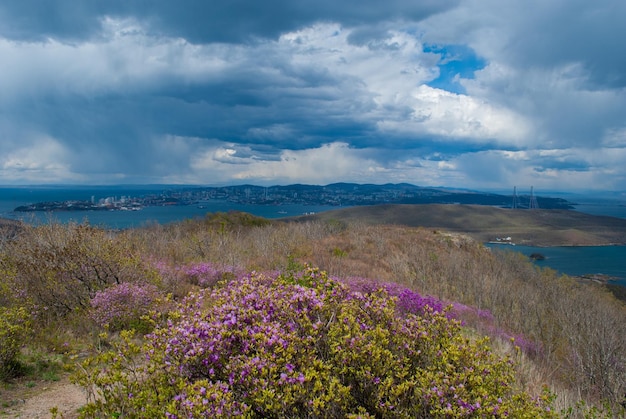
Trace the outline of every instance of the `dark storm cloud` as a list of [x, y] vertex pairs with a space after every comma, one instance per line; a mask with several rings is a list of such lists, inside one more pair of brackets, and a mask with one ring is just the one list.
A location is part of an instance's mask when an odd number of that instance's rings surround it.
[[[372, 129], [371, 122], [352, 115], [356, 92], [350, 88], [350, 97], [341, 89], [322, 90], [323, 85], [336, 86], [337, 81], [308, 72], [295, 78], [293, 73], [285, 82], [264, 79], [252, 70], [230, 75], [216, 83], [187, 84], [175, 79], [137, 93], [128, 94], [113, 92], [91, 96], [62, 93], [39, 96], [34, 100], [22, 99], [21, 105], [12, 108], [11, 120], [61, 140], [72, 152], [72, 168], [86, 174], [118, 170], [130, 176], [157, 176], [163, 168], [160, 162], [168, 161], [167, 170], [184, 173], [190, 158], [159, 147], [154, 138], [168, 135], [201, 139], [218, 139], [243, 144], [237, 148], [237, 154], [217, 161], [229, 163], [242, 161], [246, 158], [271, 161], [279, 160], [279, 154], [283, 149], [301, 150], [331, 142], [336, 138], [352, 138], [365, 137]], [[207, 141], [195, 140], [185, 144], [184, 150], [192, 154], [198, 152]]]
[[462, 40], [477, 48], [490, 59], [506, 62], [524, 69], [542, 68], [551, 69], [569, 65], [580, 65], [581, 75], [591, 88], [610, 88], [626, 86], [626, 45], [623, 41], [623, 22], [626, 15], [626, 2], [619, 0], [588, 1], [584, 0], [532, 0], [503, 2], [499, 0], [470, 0], [460, 4], [458, 8], [436, 17], [430, 28], [425, 37], [429, 40]]
[[614, 31], [623, 25], [626, 14], [626, 1], [604, 1], [590, 2], [583, 0], [554, 2], [534, 2], [533, 6], [537, 8], [533, 12], [519, 15], [511, 22], [519, 35], [510, 41], [512, 60], [520, 65], [526, 65], [530, 62], [546, 67], [580, 62], [583, 75], [588, 79], [589, 88], [603, 88], [626, 87], [626, 45], [620, 35]]
[[428, 16], [445, 10], [457, 4], [459, 0], [429, 0], [419, 1], [393, 0], [382, 2], [375, 0], [348, 0], [339, 2], [334, 0], [302, 1], [269, 0], [261, 2], [252, 0], [218, 1], [212, 0], [191, 0], [181, 1], [159, 0], [149, 2], [133, 0], [84, 1], [66, 0], [5, 0], [0, 7], [0, 18], [3, 22], [0, 35], [14, 39], [37, 40], [53, 37], [71, 40], [98, 35], [100, 18], [107, 16], [122, 18], [133, 18], [148, 24], [154, 33], [169, 36], [182, 37], [194, 43], [215, 42], [236, 42], [249, 41], [255, 38], [274, 38], [281, 34], [318, 21], [328, 21], [339, 22], [347, 26], [356, 26], [391, 20], [420, 20]]
[[40, 0], [4, 1], [0, 4], [0, 19], [1, 24], [0, 36], [12, 39], [31, 41], [42, 41], [49, 37], [68, 39], [81, 39], [89, 36], [95, 31], [99, 31], [99, 20], [104, 9], [96, 4], [100, 2], [79, 2], [68, 0], [50, 1]]
[[0, 5], [0, 182], [203, 182], [207, 180], [224, 182], [409, 181], [417, 178], [421, 184], [479, 187], [487, 182], [506, 183], [524, 178], [530, 183], [559, 185], [559, 175], [576, 173], [572, 186], [589, 185], [601, 178], [606, 188], [625, 179], [623, 163], [626, 158], [626, 124], [622, 115], [626, 105], [626, 53], [622, 20], [626, 10], [624, 1], [543, 0], [379, 1], [153, 1], [4, 0]]

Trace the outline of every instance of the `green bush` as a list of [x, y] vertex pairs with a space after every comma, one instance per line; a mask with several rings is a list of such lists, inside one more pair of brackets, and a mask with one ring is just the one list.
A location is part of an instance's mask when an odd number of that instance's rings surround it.
[[4, 380], [14, 375], [19, 370], [18, 356], [21, 348], [29, 334], [30, 320], [29, 312], [23, 307], [0, 307], [0, 380]]
[[118, 331], [126, 329], [133, 329], [140, 333], [145, 333], [150, 330], [151, 326], [150, 321], [141, 319], [150, 313], [159, 298], [158, 290], [154, 285], [146, 284], [121, 283], [110, 287], [104, 290], [98, 291], [91, 301], [90, 317], [101, 327], [106, 327], [111, 331]]
[[343, 284], [314, 269], [287, 275], [253, 275], [240, 277], [219, 288], [201, 291], [187, 298], [171, 316], [171, 320], [148, 336], [143, 344], [135, 343], [130, 333], [122, 332], [122, 340], [113, 351], [88, 360], [74, 379], [92, 391], [92, 400], [83, 410], [83, 417], [298, 417], [354, 417], [409, 418], [508, 417], [523, 418], [554, 417], [547, 399], [533, 399], [516, 387], [512, 360], [493, 355], [486, 340], [472, 341], [462, 336], [459, 324], [441, 312], [426, 311], [420, 316], [411, 313], [399, 315], [393, 299], [382, 290], [368, 293], [352, 292]]

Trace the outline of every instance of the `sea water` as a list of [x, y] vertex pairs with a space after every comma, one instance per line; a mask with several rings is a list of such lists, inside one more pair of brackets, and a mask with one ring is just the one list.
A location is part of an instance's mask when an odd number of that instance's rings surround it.
[[601, 274], [618, 279], [610, 282], [626, 286], [626, 246], [571, 246], [549, 247], [516, 246], [496, 244], [487, 244], [490, 248], [508, 251], [516, 251], [528, 256], [537, 253], [543, 255], [546, 259], [533, 261], [537, 266], [550, 268], [560, 273], [572, 276], [576, 276], [592, 274]]
[[192, 205], [147, 206], [138, 211], [109, 210], [39, 212], [13, 212], [18, 206], [41, 202], [49, 202], [74, 200], [83, 201], [97, 200], [109, 197], [139, 197], [162, 192], [165, 188], [133, 187], [117, 187], [77, 188], [59, 187], [55, 188], [45, 187], [31, 187], [13, 188], [5, 187], [0, 189], [0, 217], [19, 220], [35, 224], [53, 221], [62, 223], [75, 222], [79, 223], [87, 222], [91, 225], [114, 229], [122, 229], [140, 227], [150, 223], [164, 224], [189, 219], [204, 217], [207, 213], [220, 212], [227, 212], [231, 210], [246, 212], [265, 218], [279, 218], [320, 212], [338, 208], [337, 206], [289, 204], [281, 205], [259, 205], [234, 203], [224, 200], [211, 200], [199, 202]]
[[[488, 245], [494, 247], [519, 252], [527, 256], [536, 253], [543, 255], [546, 259], [533, 261], [537, 266], [550, 268], [562, 274], [574, 276], [600, 274], [609, 276], [617, 279], [611, 282], [619, 285], [626, 286], [626, 246], [573, 246], [545, 247]], [[577, 211], [594, 215], [626, 218], [626, 201], [614, 199], [583, 198], [576, 199], [577, 204], [573, 207]]]

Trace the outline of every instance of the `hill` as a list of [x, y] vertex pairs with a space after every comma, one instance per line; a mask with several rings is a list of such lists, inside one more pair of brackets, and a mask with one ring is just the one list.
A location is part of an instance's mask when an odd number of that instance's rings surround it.
[[[299, 222], [268, 220], [237, 212], [207, 214], [206, 218], [115, 232], [78, 224], [23, 225], [18, 234], [0, 244], [0, 416], [43, 417], [39, 396], [48, 393], [46, 408], [59, 404], [58, 413], [66, 417], [109, 417], [119, 412], [115, 403], [142, 408], [165, 402], [174, 407], [188, 395], [229, 388], [231, 366], [203, 370], [205, 361], [239, 362], [236, 386], [253, 384], [236, 393], [237, 398], [262, 388], [274, 400], [289, 400], [273, 391], [294, 388], [287, 396], [308, 397], [311, 388], [334, 389], [308, 371], [308, 354], [319, 354], [325, 363], [331, 351], [340, 356], [351, 353], [347, 348], [363, 349], [347, 365], [345, 357], [319, 372], [340, 368], [335, 382], [356, 391], [361, 383], [368, 384], [364, 392], [352, 393], [354, 400], [373, 401], [373, 394], [407, 375], [402, 371], [384, 376], [369, 366], [391, 366], [410, 345], [428, 336], [428, 347], [417, 349], [429, 373], [409, 373], [418, 381], [399, 384], [416, 393], [401, 400], [436, 400], [435, 407], [446, 406], [440, 397], [462, 398], [455, 392], [438, 394], [440, 377], [449, 385], [476, 383], [481, 393], [499, 403], [499, 388], [483, 387], [487, 376], [471, 377], [465, 374], [504, 371], [511, 390], [527, 392], [535, 400], [555, 398], [550, 410], [570, 419], [625, 417], [621, 405], [626, 389], [626, 307], [597, 283], [586, 283], [539, 268], [515, 252], [493, 252], [464, 235], [444, 232], [438, 227], [426, 228], [375, 224], [384, 223], [422, 225], [445, 222], [451, 231], [486, 230], [501, 216], [500, 225], [513, 225], [508, 211], [480, 206], [409, 206], [362, 207], [320, 215], [328, 219]], [[444, 303], [458, 327], [459, 350], [441, 351], [454, 328], [442, 327], [388, 348], [385, 356], [379, 350], [401, 335], [403, 329], [392, 329], [393, 315], [406, 316], [424, 307], [438, 311]], [[260, 347], [260, 355], [284, 354], [287, 358], [261, 378], [276, 379], [269, 390], [246, 378], [258, 372], [256, 352], [250, 357], [230, 356], [201, 358], [209, 347], [194, 347], [196, 329], [199, 345], [212, 344], [218, 351]], [[92, 396], [102, 394], [111, 414], [90, 414], [87, 406], [77, 413], [74, 399], [60, 395], [68, 390], [64, 366], [91, 367], [89, 376], [73, 377]], [[584, 232], [611, 228], [609, 224], [586, 225], [582, 218], [558, 222], [557, 212], [518, 211], [542, 220], [553, 229], [585, 226]], [[163, 354], [114, 352], [118, 350], [142, 351], [149, 339], [160, 336], [157, 349], [171, 348], [167, 356], [201, 363], [174, 364], [174, 369], [163, 368]], [[283, 333], [302, 330], [307, 345], [288, 346]], [[196, 384], [175, 378], [180, 371], [205, 371]], [[505, 361], [492, 367], [474, 365], [482, 354]], [[410, 417], [469, 417], [468, 415], [414, 414]], [[463, 350], [464, 346], [482, 341], [480, 352]], [[175, 382], [185, 388], [168, 387], [154, 393], [159, 384]], [[214, 319], [195, 317], [201, 305]], [[192, 297], [202, 295], [212, 299], [196, 306]], [[165, 412], [154, 410], [142, 417], [165, 417]], [[193, 340], [181, 345], [178, 330]], [[244, 320], [248, 314], [264, 319], [262, 323]], [[137, 369], [146, 366], [160, 375], [156, 377]], [[342, 287], [347, 287], [357, 298], [347, 299]], [[566, 211], [560, 217], [580, 217], [585, 215]], [[338, 298], [325, 307], [320, 297]], [[279, 325], [270, 316], [289, 316]], [[384, 328], [371, 323], [370, 319], [383, 319]], [[394, 300], [381, 300], [383, 288]], [[556, 417], [543, 415], [509, 415], [513, 417]], [[492, 409], [472, 416], [491, 417]], [[123, 329], [131, 328], [138, 334], [131, 338]], [[57, 380], [63, 387], [46, 392]], [[422, 325], [438, 325], [418, 316]], [[297, 321], [311, 319], [316, 323], [298, 325]], [[308, 306], [314, 315], [299, 315]], [[200, 330], [210, 324], [222, 329]], [[146, 363], [149, 359], [159, 364], [158, 369]], [[115, 391], [110, 399], [100, 391]], [[160, 330], [142, 338], [156, 326]], [[254, 346], [267, 341], [269, 348]], [[481, 397], [479, 406], [489, 406]]]
[[503, 237], [511, 237], [512, 243], [537, 246], [556, 246], [567, 245], [580, 246], [626, 244], [626, 219], [592, 215], [570, 210], [548, 210], [544, 209], [530, 210], [516, 210], [479, 205], [460, 205], [428, 204], [422, 205], [390, 204], [346, 208], [295, 218], [299, 220], [335, 220], [345, 222], [358, 222], [370, 225], [390, 224], [405, 226], [438, 229], [467, 234], [476, 240], [482, 242], [492, 241]]

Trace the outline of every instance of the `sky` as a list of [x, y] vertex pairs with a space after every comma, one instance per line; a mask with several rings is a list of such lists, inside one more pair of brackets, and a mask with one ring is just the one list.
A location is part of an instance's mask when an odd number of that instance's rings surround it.
[[53, 184], [259, 184], [397, 183], [477, 189], [589, 190], [626, 191], [626, 2], [622, 0], [270, 0], [106, 0], [3, 0], [0, 4], [0, 185]]

